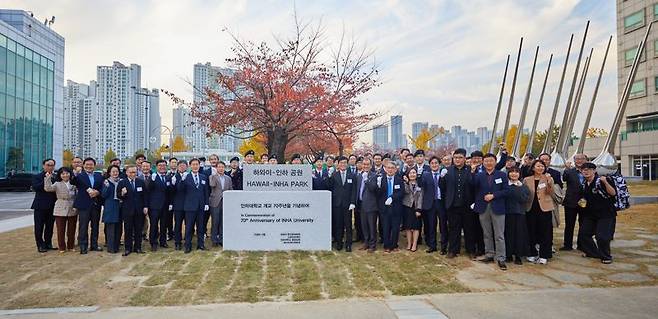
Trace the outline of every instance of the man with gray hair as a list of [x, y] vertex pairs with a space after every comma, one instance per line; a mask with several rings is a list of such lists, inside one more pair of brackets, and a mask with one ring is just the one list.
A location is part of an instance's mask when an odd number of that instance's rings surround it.
[[[579, 229], [581, 224], [582, 219], [581, 208], [578, 203], [583, 198], [582, 187], [585, 180], [581, 172], [582, 165], [588, 161], [587, 155], [582, 154], [574, 154], [574, 166], [565, 170], [562, 176], [563, 180], [566, 184], [566, 193], [563, 202], [565, 214], [564, 245], [558, 250], [565, 251], [569, 251], [573, 249], [573, 237], [576, 220], [578, 219]], [[577, 245], [580, 249], [581, 239], [580, 233], [577, 237]]]

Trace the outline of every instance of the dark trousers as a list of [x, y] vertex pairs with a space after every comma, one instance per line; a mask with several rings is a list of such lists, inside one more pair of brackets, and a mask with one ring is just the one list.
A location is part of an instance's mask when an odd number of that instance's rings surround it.
[[52, 242], [54, 223], [53, 208], [48, 210], [34, 210], [34, 229], [35, 241], [38, 248], [52, 247]]
[[170, 239], [174, 238], [174, 211], [172, 210], [167, 210], [166, 209], [164, 218], [166, 222], [166, 226], [165, 226], [167, 234], [169, 238]]
[[[81, 250], [88, 249], [88, 248], [93, 249], [98, 248], [99, 227], [100, 219], [100, 208], [94, 205], [87, 210], [79, 210], [79, 217], [78, 242]], [[89, 231], [91, 227], [91, 232]]]
[[384, 249], [392, 249], [396, 248], [399, 238], [399, 221], [400, 219], [399, 214], [399, 210], [395, 207], [389, 206], [385, 206], [383, 211], [380, 217], [380, 224], [382, 224], [382, 227], [384, 243], [383, 242]]
[[182, 227], [183, 223], [185, 220], [185, 211], [181, 210], [175, 210], [174, 213], [174, 217], [175, 221], [174, 226], [174, 240], [176, 245], [180, 245], [182, 242]]
[[55, 216], [55, 220], [57, 228], [58, 249], [61, 251], [70, 250], [74, 249], [75, 243], [75, 238], [77, 219], [77, 215], [75, 216]]
[[158, 241], [161, 246], [166, 244], [166, 221], [163, 217], [167, 210], [149, 209], [148, 213], [150, 226], [149, 229], [149, 241], [152, 246], [158, 244]]
[[361, 211], [361, 219], [362, 227], [364, 238], [364, 244], [370, 249], [375, 249], [377, 242], [377, 228], [378, 212], [369, 212]]
[[185, 211], [185, 247], [190, 250], [192, 246], [192, 234], [194, 231], [196, 225], [197, 243], [197, 248], [205, 247], [204, 242], [205, 229], [204, 224], [205, 213], [202, 209], [197, 211]]
[[211, 215], [211, 214], [210, 210], [203, 212], [203, 216], [204, 234], [208, 228], [208, 223], [210, 219]]
[[529, 245], [528, 242], [528, 226], [525, 214], [505, 214], [505, 231], [506, 254], [508, 258], [515, 256], [519, 258], [523, 257], [527, 257]]
[[333, 236], [338, 245], [343, 245], [343, 240], [345, 237], [345, 246], [351, 246], [352, 242], [352, 213], [347, 207], [339, 206], [332, 206], [332, 221], [334, 233]]
[[[552, 234], [552, 212], [539, 212], [532, 210], [526, 213], [526, 218], [528, 226], [529, 250], [528, 256], [538, 256], [547, 259], [552, 258], [552, 246], [551, 242]], [[539, 246], [539, 251], [535, 248], [537, 243]]]
[[135, 211], [133, 212], [122, 212], [123, 219], [124, 235], [124, 243], [125, 251], [130, 251], [130, 252], [142, 250], [142, 232], [144, 225], [144, 215], [142, 211]]
[[459, 254], [461, 250], [461, 243], [462, 229], [464, 234], [464, 241], [466, 252], [470, 254], [476, 254], [474, 231], [475, 226], [474, 219], [469, 215], [470, 211], [467, 207], [453, 207], [447, 210], [448, 220], [448, 233], [449, 237], [448, 246], [448, 250], [450, 253]]
[[364, 239], [361, 220], [361, 215], [358, 209], [354, 209], [354, 226], [356, 234], [356, 240], [359, 241], [363, 241]]
[[475, 249], [475, 255], [483, 255], [485, 252], [484, 239], [483, 230], [480, 221], [478, 213], [470, 209], [468, 209], [467, 215], [469, 220], [468, 224], [470, 229], [473, 235], [473, 241]]
[[[576, 221], [578, 221], [579, 229], [581, 229], [582, 225], [582, 214], [580, 213], [581, 209], [578, 207], [570, 207], [564, 206], [565, 216], [564, 241], [563, 246], [567, 248], [573, 248], [573, 239]], [[577, 246], [580, 248], [581, 243], [580, 232], [577, 236]]]
[[436, 250], [437, 248], [437, 219], [438, 221], [440, 236], [441, 250], [447, 250], [448, 242], [448, 222], [447, 213], [441, 200], [435, 199], [433, 202], [432, 208], [423, 212], [423, 223], [424, 225], [423, 230], [426, 244], [430, 248]]
[[115, 253], [119, 251], [119, 245], [121, 230], [121, 223], [105, 223], [105, 228], [104, 226], [105, 231], [107, 248], [108, 252]]
[[[598, 258], [608, 260], [612, 259], [610, 245], [612, 237], [612, 224], [614, 219], [613, 217], [599, 218], [592, 216], [584, 216], [582, 220], [582, 227], [580, 231], [582, 235], [582, 245], [581, 250], [589, 257]], [[596, 242], [594, 241], [593, 236], [596, 236]]]
[[210, 210], [212, 219], [211, 230], [211, 239], [213, 243], [218, 244], [223, 244], [223, 206], [221, 200], [219, 206], [215, 207], [210, 207]]

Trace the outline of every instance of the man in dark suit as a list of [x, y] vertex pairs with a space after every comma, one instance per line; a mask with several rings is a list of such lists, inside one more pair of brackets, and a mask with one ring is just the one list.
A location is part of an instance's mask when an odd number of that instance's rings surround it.
[[126, 169], [127, 178], [120, 181], [117, 187], [119, 197], [122, 201], [121, 210], [121, 215], [124, 227], [124, 235], [125, 239], [124, 243], [125, 251], [123, 256], [128, 256], [131, 252], [142, 253], [142, 233], [144, 218], [148, 213], [148, 202], [146, 185], [143, 178], [137, 178], [137, 170], [136, 166], [128, 165]]
[[312, 190], [327, 190], [326, 182], [329, 177], [328, 171], [325, 169], [323, 169], [323, 161], [321, 157], [316, 157], [313, 163], [314, 167], [312, 177]]
[[416, 168], [418, 176], [423, 176], [421, 175], [425, 172], [429, 172], [431, 170], [430, 169], [429, 165], [425, 164], [425, 155], [424, 150], [420, 149], [419, 149], [415, 151], [414, 155], [414, 159], [416, 163]]
[[197, 159], [190, 160], [191, 173], [181, 176], [182, 180], [177, 185], [177, 192], [181, 192], [185, 194], [184, 206], [186, 227], [185, 228], [185, 253], [190, 253], [192, 249], [192, 234], [196, 225], [197, 241], [197, 250], [205, 250], [204, 239], [205, 230], [203, 217], [205, 211], [209, 210], [208, 177], [200, 173], [200, 161]]
[[[166, 223], [167, 241], [170, 241], [174, 239], [174, 222], [173, 201], [175, 194], [175, 187], [171, 186], [169, 190], [169, 193], [167, 197], [167, 202], [168, 208], [165, 217]], [[176, 174], [178, 163], [178, 159], [174, 157], [169, 159], [169, 168], [167, 172], [166, 177], [170, 179]]]
[[231, 158], [229, 165], [230, 169], [225, 172], [230, 177], [232, 181], [232, 189], [235, 190], [242, 190], [243, 171], [240, 167], [240, 162], [239, 164], [240, 159], [236, 156], [236, 157]]
[[[563, 179], [566, 184], [566, 190], [563, 202], [564, 208], [565, 222], [563, 247], [560, 248], [561, 251], [569, 251], [573, 250], [573, 238], [576, 221], [578, 219], [579, 229], [582, 229], [582, 210], [578, 203], [583, 197], [583, 187], [585, 179], [581, 171], [582, 165], [587, 162], [588, 159], [586, 155], [582, 154], [574, 154], [574, 167], [569, 168], [564, 171]], [[581, 243], [581, 236], [579, 232], [577, 239], [577, 245], [580, 249]]]
[[181, 159], [177, 164], [177, 172], [170, 178], [172, 185], [173, 200], [172, 201], [172, 209], [174, 213], [174, 234], [175, 250], [182, 250], [182, 226], [185, 219], [184, 202], [185, 204], [185, 193], [182, 191], [178, 191], [176, 183], [183, 181], [183, 176], [187, 174], [187, 161]]
[[350, 154], [348, 158], [348, 162], [347, 171], [352, 174], [356, 174], [355, 175], [358, 173], [357, 166], [358, 157], [354, 154]]
[[378, 180], [378, 188], [380, 188], [379, 206], [380, 214], [380, 222], [382, 226], [384, 251], [388, 253], [392, 251], [397, 250], [396, 246], [399, 238], [400, 213], [402, 210], [402, 200], [404, 196], [404, 183], [402, 179], [396, 175], [397, 169], [396, 165], [392, 162], [388, 162], [385, 168], [387, 175]]
[[166, 235], [166, 226], [167, 222], [165, 217], [168, 210], [169, 194], [172, 187], [170, 177], [167, 177], [167, 165], [165, 160], [160, 159], [156, 161], [156, 173], [151, 175], [151, 180], [148, 184], [148, 212], [150, 228], [149, 233], [149, 241], [151, 245], [151, 251], [157, 251], [158, 244], [164, 248], [168, 248]]
[[505, 230], [505, 217], [506, 209], [505, 202], [509, 186], [508, 181], [507, 174], [495, 169], [497, 159], [494, 154], [489, 153], [483, 156], [483, 163], [484, 171], [476, 174], [473, 180], [474, 190], [474, 211], [479, 214], [480, 223], [482, 228], [485, 247], [485, 257], [479, 261], [489, 262], [497, 261], [498, 265], [501, 270], [507, 270], [506, 262], [506, 252], [504, 232]]
[[[73, 206], [78, 210], [79, 218], [78, 240], [81, 254], [87, 254], [87, 250], [96, 251], [103, 251], [98, 244], [100, 213], [102, 202], [101, 192], [104, 180], [103, 176], [99, 173], [94, 171], [96, 164], [94, 159], [89, 157], [83, 160], [83, 166], [84, 171], [71, 179], [71, 184], [76, 186], [78, 191]], [[89, 235], [89, 229], [91, 226], [91, 235]]]
[[32, 183], [32, 188], [35, 194], [31, 207], [34, 211], [34, 231], [37, 250], [41, 253], [47, 252], [47, 250], [54, 250], [52, 243], [54, 220], [53, 211], [56, 200], [56, 194], [53, 192], [46, 192], [44, 188], [44, 183], [46, 176], [53, 178], [53, 174], [55, 163], [55, 159], [47, 159], [42, 162], [43, 171], [33, 176]]
[[379, 191], [377, 187], [377, 174], [371, 170], [371, 160], [365, 157], [362, 161], [362, 170], [356, 177], [356, 188], [357, 210], [360, 216], [363, 234], [363, 245], [359, 250], [368, 250], [368, 252], [374, 252], [376, 248], [377, 234], [377, 222], [379, 211], [378, 199], [379, 195]]
[[337, 158], [338, 168], [327, 181], [327, 187], [332, 193], [332, 222], [335, 233], [333, 237], [336, 241], [336, 249], [340, 251], [343, 247], [343, 238], [345, 234], [345, 242], [344, 244], [346, 252], [352, 252], [352, 213], [356, 207], [355, 202], [356, 191], [355, 190], [355, 175], [347, 171], [348, 158], [341, 156]]
[[383, 163], [383, 157], [380, 153], [375, 153], [372, 157], [373, 162], [371, 170], [380, 176], [382, 176], [386, 175], [386, 173], [382, 161]]
[[461, 245], [461, 234], [463, 229], [466, 250], [472, 259], [475, 255], [475, 244], [473, 234], [474, 221], [470, 220], [468, 215], [470, 206], [473, 202], [472, 187], [472, 180], [471, 167], [465, 166], [466, 154], [466, 149], [460, 148], [453, 152], [453, 165], [448, 168], [444, 178], [440, 179], [441, 192], [444, 197], [444, 201], [448, 216], [448, 233], [449, 237], [448, 250], [448, 258], [453, 258], [460, 253]]
[[542, 153], [538, 158], [539, 159], [546, 165], [547, 169], [547, 173], [549, 173], [553, 179], [555, 183], [556, 184], [560, 186], [560, 188], [563, 188], [563, 183], [562, 179], [561, 174], [560, 172], [550, 167], [551, 160], [552, 158], [550, 154], [546, 153]]
[[447, 172], [447, 170], [441, 171], [441, 167], [439, 158], [435, 156], [430, 159], [429, 168], [422, 174], [418, 183], [423, 191], [422, 216], [423, 218], [425, 241], [428, 247], [427, 253], [431, 253], [437, 251], [437, 217], [439, 222], [441, 253], [443, 255], [447, 253], [448, 243], [448, 227], [447, 214], [440, 187], [441, 180]]

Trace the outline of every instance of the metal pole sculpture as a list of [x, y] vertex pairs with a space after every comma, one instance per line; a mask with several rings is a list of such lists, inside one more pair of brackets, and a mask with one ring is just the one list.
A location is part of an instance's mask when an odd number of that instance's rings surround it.
[[583, 37], [576, 66], [568, 99], [565, 111], [561, 125], [560, 132], [558, 136], [558, 141], [552, 154], [551, 155], [551, 161], [550, 166], [555, 169], [561, 172], [565, 169], [565, 161], [563, 156], [558, 152], [566, 137], [567, 133], [565, 129], [565, 125], [568, 125], [569, 117], [571, 110], [571, 105], [575, 89], [581, 61], [590, 21], [588, 21], [586, 25], [585, 31]]
[[616, 159], [614, 155], [614, 148], [623, 118], [629, 97], [632, 84], [633, 84], [642, 53], [644, 51], [646, 42], [652, 26], [655, 21], [651, 21], [648, 26], [643, 40], [639, 43], [637, 52], [631, 68], [620, 100], [618, 109], [613, 122], [612, 127], [601, 152], [593, 161], [597, 166], [598, 173], [603, 175], [612, 173], [617, 170], [617, 166]]
[[542, 87], [538, 104], [532, 128], [530, 134], [525, 153], [532, 153], [532, 149], [539, 117], [541, 110], [543, 100], [546, 86], [549, 75], [550, 70], [553, 56], [551, 53], [549, 60], [545, 77]]
[[496, 134], [502, 103], [507, 73], [509, 64], [510, 56], [508, 53], [507, 58], [506, 65], [503, 78], [497, 106], [497, 109], [493, 126], [492, 135], [489, 147], [489, 153], [493, 153], [495, 148]]
[[589, 55], [586, 59], [583, 71], [577, 91], [576, 96], [570, 117], [569, 118], [567, 130], [567, 138], [565, 138], [563, 144], [560, 149], [560, 154], [568, 155], [568, 148], [571, 141], [571, 138], [581, 100], [584, 89], [593, 52], [593, 48], [592, 48]]
[[502, 144], [506, 144], [507, 133], [508, 133], [511, 116], [513, 102], [515, 90], [516, 82], [521, 54], [523, 43], [523, 36], [520, 41], [514, 73], [512, 83], [511, 91], [509, 100], [508, 104], [508, 108], [502, 138]]
[[575, 154], [583, 153], [588, 129], [597, 96], [602, 77], [609, 50], [613, 36], [611, 35], [605, 52], [603, 60], [595, 87], [592, 99], [590, 104], [581, 135], [577, 149]]
[[534, 76], [537, 59], [538, 56], [539, 46], [537, 46], [534, 58], [530, 76], [529, 82], [524, 101], [519, 122], [515, 136], [512, 152], [511, 154], [516, 158], [518, 158], [517, 153], [521, 148], [522, 133], [524, 128], [525, 120], [529, 103], [531, 92]]
[[553, 126], [554, 126], [557, 113], [559, 107], [559, 103], [567, 68], [572, 44], [574, 35], [571, 34], [570, 40], [560, 81], [558, 89], [550, 122], [547, 130], [546, 137], [543, 148], [543, 152], [549, 152], [552, 145], [552, 138]]

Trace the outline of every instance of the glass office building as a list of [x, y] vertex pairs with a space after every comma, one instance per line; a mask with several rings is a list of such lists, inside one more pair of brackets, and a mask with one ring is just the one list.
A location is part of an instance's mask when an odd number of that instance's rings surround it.
[[[42, 23], [37, 22], [33, 17], [24, 11], [16, 10], [0, 10], [0, 178], [12, 172], [38, 172], [41, 168], [42, 159], [53, 157], [61, 164], [61, 147], [62, 143], [61, 116], [56, 124], [56, 114], [62, 112], [62, 99], [57, 94], [62, 94], [62, 83], [63, 67], [56, 68], [56, 62], [63, 62], [63, 39]], [[54, 40], [61, 40], [61, 59], [58, 59], [57, 50], [48, 50], [49, 47], [56, 47], [56, 43], [48, 43], [48, 37], [55, 35]], [[30, 30], [26, 34], [22, 29], [24, 25]]]

